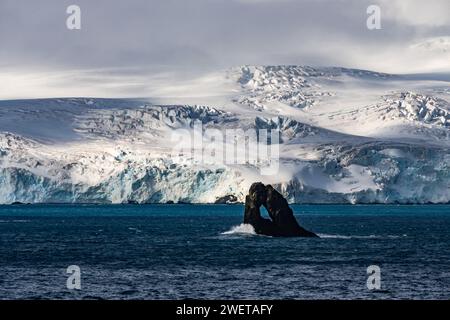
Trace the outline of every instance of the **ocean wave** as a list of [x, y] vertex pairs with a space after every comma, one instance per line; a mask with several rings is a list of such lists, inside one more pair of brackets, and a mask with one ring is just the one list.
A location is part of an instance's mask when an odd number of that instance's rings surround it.
[[407, 235], [406, 234], [400, 235], [351, 235], [346, 235], [326, 234], [320, 234], [320, 233], [317, 235], [321, 238], [327, 239], [395, 239], [407, 237]]
[[239, 225], [233, 227], [229, 230], [221, 233], [223, 235], [241, 234], [256, 235], [256, 233], [252, 225], [243, 223]]
[[[318, 237], [325, 239], [395, 239], [407, 237], [407, 234], [399, 235], [377, 235], [373, 234], [369, 235], [348, 235], [332, 234], [328, 234], [318, 233]], [[221, 233], [223, 235], [257, 235], [252, 225], [243, 223], [233, 227], [229, 230]]]
[[0, 223], [27, 223], [31, 221], [32, 220], [17, 219], [13, 219], [15, 220], [0, 220]]

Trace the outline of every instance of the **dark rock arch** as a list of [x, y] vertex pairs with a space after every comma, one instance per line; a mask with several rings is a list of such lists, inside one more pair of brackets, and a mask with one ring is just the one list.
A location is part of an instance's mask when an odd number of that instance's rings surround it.
[[[318, 237], [316, 234], [305, 229], [300, 226], [294, 216], [292, 210], [289, 206], [286, 199], [270, 185], [265, 185], [260, 182], [252, 184], [246, 197], [244, 219], [244, 223], [251, 224], [254, 228], [256, 233], [259, 234], [280, 237]], [[270, 219], [261, 217], [260, 206], [264, 206], [269, 214]]]

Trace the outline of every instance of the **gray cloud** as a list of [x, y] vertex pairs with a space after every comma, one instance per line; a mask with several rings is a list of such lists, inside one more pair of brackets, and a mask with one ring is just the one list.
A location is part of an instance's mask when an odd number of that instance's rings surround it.
[[[123, 81], [129, 77], [128, 73], [138, 70], [142, 73], [169, 72], [199, 73], [211, 70], [244, 64], [283, 64], [338, 65], [392, 72], [450, 71], [449, 55], [438, 50], [429, 53], [416, 52], [414, 45], [430, 38], [450, 35], [450, 25], [448, 15], [450, 4], [447, 0], [431, 0], [420, 4], [416, 1], [320, 0], [187, 0], [137, 0], [123, 1], [101, 0], [45, 0], [37, 1], [15, 0], [1, 0], [0, 5], [0, 71], [3, 75], [0, 79], [8, 79], [5, 75], [27, 75], [27, 82], [36, 73], [61, 72], [69, 82], [68, 76], [81, 75], [94, 70], [115, 69], [118, 74], [122, 69]], [[366, 7], [373, 3], [380, 5], [382, 10], [382, 30], [369, 31], [366, 27]], [[71, 4], [80, 5], [82, 12], [82, 30], [72, 31], [66, 29], [66, 8]]]

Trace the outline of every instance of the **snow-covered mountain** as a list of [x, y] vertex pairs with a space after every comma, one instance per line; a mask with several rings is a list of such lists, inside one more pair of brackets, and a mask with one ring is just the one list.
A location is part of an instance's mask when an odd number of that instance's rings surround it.
[[[450, 76], [404, 76], [341, 68], [320, 68], [293, 66], [244, 66], [208, 75], [197, 81], [167, 86], [171, 88], [145, 99], [118, 99], [72, 98], [0, 101], [0, 203], [29, 202], [161, 203], [174, 202], [211, 203], [218, 201], [242, 201], [250, 184], [256, 181], [274, 184], [291, 202], [328, 203], [448, 203], [450, 199]], [[279, 169], [275, 175], [262, 175], [257, 165], [252, 163], [236, 164], [187, 161], [198, 151], [193, 147], [191, 153], [174, 153], [173, 133], [180, 128], [192, 132], [196, 122], [209, 129], [276, 130], [280, 133], [279, 141], [271, 141], [279, 146], [280, 156]]]

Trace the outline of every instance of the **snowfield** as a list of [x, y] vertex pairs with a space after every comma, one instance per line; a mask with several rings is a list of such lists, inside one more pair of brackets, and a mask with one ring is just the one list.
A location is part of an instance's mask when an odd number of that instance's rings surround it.
[[[192, 83], [168, 84], [167, 89], [153, 92], [148, 99], [129, 99], [66, 98], [0, 101], [0, 203], [157, 203], [178, 202], [189, 203], [242, 202], [251, 183], [258, 181], [272, 184], [292, 202], [303, 203], [450, 203], [450, 76], [441, 75], [392, 75], [368, 71], [340, 68], [319, 68], [295, 66], [244, 66], [212, 74]], [[279, 130], [279, 141], [271, 141], [278, 145], [280, 153], [279, 168], [275, 175], [263, 175], [255, 163], [194, 162], [191, 158], [200, 152], [195, 146], [187, 146], [190, 152], [174, 152], [173, 132], [182, 129], [192, 133], [195, 123], [201, 123], [205, 129]], [[245, 145], [237, 145], [237, 153], [245, 153]]]

